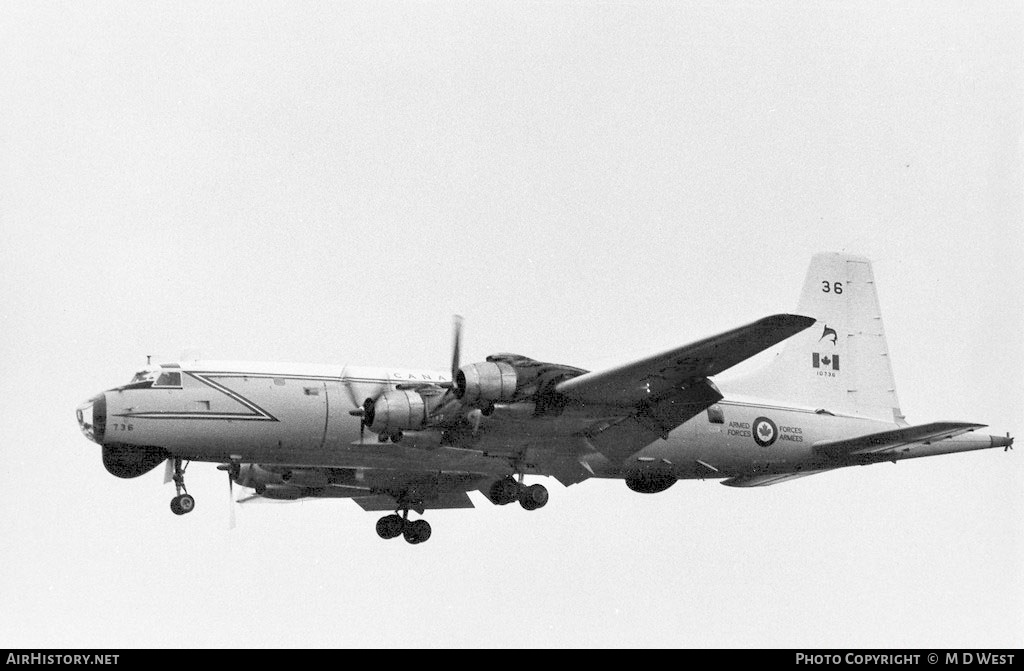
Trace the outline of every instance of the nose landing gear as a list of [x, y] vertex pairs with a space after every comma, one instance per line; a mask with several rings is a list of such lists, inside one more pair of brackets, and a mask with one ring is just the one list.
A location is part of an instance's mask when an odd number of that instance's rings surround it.
[[195, 501], [193, 497], [187, 493], [184, 481], [184, 473], [187, 466], [183, 467], [181, 457], [172, 457], [173, 469], [173, 474], [172, 478], [175, 484], [177, 495], [171, 500], [170, 505], [171, 511], [177, 515], [183, 515], [192, 511], [195, 506]]

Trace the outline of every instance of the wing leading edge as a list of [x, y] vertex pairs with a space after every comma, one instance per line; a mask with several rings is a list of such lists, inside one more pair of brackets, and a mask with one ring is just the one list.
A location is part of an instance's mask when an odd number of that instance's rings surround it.
[[607, 370], [588, 373], [560, 382], [556, 387], [556, 391], [573, 400], [595, 404], [629, 406], [658, 397], [690, 381], [715, 375], [771, 347], [814, 324], [816, 319], [800, 315], [777, 314], [691, 344]]
[[813, 318], [798, 315], [780, 314], [767, 317], [742, 327], [657, 355], [605, 371], [584, 374], [558, 383], [556, 391], [577, 402], [631, 409], [617, 421], [600, 423], [584, 436], [590, 445], [615, 463], [619, 463], [658, 438], [666, 438], [669, 432], [722, 398], [721, 394], [708, 377], [719, 373], [807, 328], [816, 322]]

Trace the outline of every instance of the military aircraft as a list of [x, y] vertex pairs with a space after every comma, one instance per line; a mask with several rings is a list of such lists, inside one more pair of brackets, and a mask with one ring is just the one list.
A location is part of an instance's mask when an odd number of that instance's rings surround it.
[[[430, 538], [431, 526], [423, 519], [409, 520], [410, 511], [474, 507], [468, 492], [480, 491], [496, 506], [518, 502], [526, 511], [544, 507], [550, 495], [542, 483], [526, 484], [525, 476], [551, 476], [567, 487], [593, 477], [622, 479], [632, 491], [657, 494], [681, 479], [719, 479], [733, 488], [765, 486], [844, 467], [996, 447], [1011, 448], [1013, 438], [974, 433], [982, 424], [953, 421], [909, 425], [899, 409], [870, 261], [858, 256], [827, 252], [813, 256], [796, 314], [776, 314], [697, 342], [596, 373], [507, 353], [489, 356], [482, 362], [460, 366], [461, 319], [456, 318], [451, 371], [273, 363], [180, 362], [145, 367], [126, 384], [95, 395], [76, 410], [83, 434], [101, 446], [104, 467], [118, 478], [135, 478], [166, 462], [166, 480], [176, 484], [171, 510], [181, 516], [196, 505], [184, 484], [185, 466], [194, 461], [219, 463], [230, 479], [263, 499], [348, 498], [367, 511], [388, 511], [375, 526], [379, 536], [418, 544]], [[728, 383], [711, 378], [781, 342], [780, 351], [762, 368]]]

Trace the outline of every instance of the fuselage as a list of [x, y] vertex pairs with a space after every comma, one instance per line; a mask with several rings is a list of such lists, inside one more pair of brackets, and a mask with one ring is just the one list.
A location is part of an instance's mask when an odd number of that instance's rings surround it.
[[407, 432], [400, 443], [384, 443], [365, 428], [357, 412], [363, 402], [402, 385], [448, 384], [448, 373], [429, 370], [300, 364], [201, 362], [164, 365], [139, 375], [134, 382], [102, 393], [79, 408], [79, 421], [88, 436], [109, 450], [122, 455], [153, 448], [150, 459], [154, 465], [167, 455], [201, 461], [362, 469], [456, 470], [505, 476], [517, 470], [549, 476], [531, 465], [530, 449], [571, 452], [595, 477], [622, 477], [632, 469], [650, 469], [673, 478], [721, 478], [770, 473], [786, 473], [992, 447], [991, 437], [969, 434], [933, 445], [919, 445], [878, 458], [864, 458], [846, 463], [832, 462], [813, 449], [814, 444], [898, 428], [899, 423], [835, 413], [826, 408], [810, 408], [729, 394], [728, 385], [722, 387], [723, 399], [631, 456], [624, 464], [614, 464], [587, 443], [588, 428], [603, 418], [602, 408], [567, 408], [563, 413], [538, 419], [530, 403], [499, 406], [488, 416], [476, 415], [473, 430], [454, 438], [431, 430]]

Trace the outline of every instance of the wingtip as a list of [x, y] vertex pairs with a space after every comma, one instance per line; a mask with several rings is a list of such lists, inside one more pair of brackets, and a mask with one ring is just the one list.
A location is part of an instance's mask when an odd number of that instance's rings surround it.
[[791, 315], [789, 316], [802, 323], [805, 324], [805, 328], [813, 325], [818, 319], [811, 317], [803, 315]]
[[769, 318], [801, 330], [808, 328], [818, 321], [815, 318], [803, 315], [796, 314], [782, 313]]

